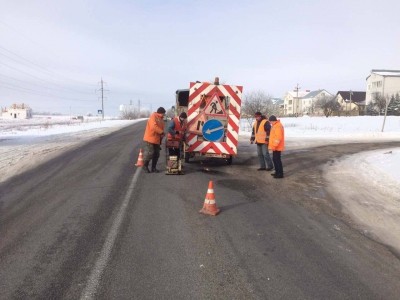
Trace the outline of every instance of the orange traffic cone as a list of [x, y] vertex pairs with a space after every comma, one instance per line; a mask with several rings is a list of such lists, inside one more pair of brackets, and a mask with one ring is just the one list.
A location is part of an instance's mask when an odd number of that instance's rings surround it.
[[144, 164], [143, 160], [143, 156], [142, 149], [140, 149], [139, 156], [136, 164], [135, 165], [135, 166], [140, 167], [142, 167]]
[[216, 215], [220, 212], [220, 210], [216, 205], [215, 199], [213, 186], [213, 182], [211, 181], [209, 181], [209, 183], [208, 188], [203, 207], [199, 212], [201, 213], [215, 216]]

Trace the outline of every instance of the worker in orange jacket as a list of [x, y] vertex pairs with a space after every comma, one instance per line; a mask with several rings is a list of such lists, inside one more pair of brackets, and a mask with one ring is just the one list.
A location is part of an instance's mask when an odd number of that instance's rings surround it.
[[[156, 167], [160, 154], [161, 147], [160, 145], [164, 136], [164, 116], [166, 111], [163, 107], [159, 107], [156, 112], [152, 113], [147, 123], [143, 139], [145, 143], [144, 162], [144, 170], [148, 173], [154, 172], [158, 174], [159, 170]], [[152, 164], [151, 171], [149, 168], [149, 163], [151, 159]]]
[[271, 121], [272, 127], [270, 133], [269, 144], [269, 148], [273, 153], [273, 162], [275, 169], [275, 173], [270, 174], [275, 178], [283, 178], [284, 176], [283, 171], [283, 167], [281, 159], [281, 152], [284, 151], [285, 145], [284, 128], [280, 121], [272, 114], [269, 118], [270, 123]]

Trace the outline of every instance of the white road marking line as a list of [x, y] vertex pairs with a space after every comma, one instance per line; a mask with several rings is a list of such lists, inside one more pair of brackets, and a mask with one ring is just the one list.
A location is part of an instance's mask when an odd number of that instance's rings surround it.
[[107, 264], [111, 254], [115, 241], [117, 235], [119, 231], [120, 226], [126, 213], [126, 209], [128, 205], [139, 175], [142, 168], [137, 168], [134, 175], [132, 182], [131, 182], [126, 195], [119, 210], [112, 226], [108, 234], [100, 254], [98, 258], [87, 282], [86, 287], [83, 292], [80, 299], [94, 299], [99, 283], [102, 274]]

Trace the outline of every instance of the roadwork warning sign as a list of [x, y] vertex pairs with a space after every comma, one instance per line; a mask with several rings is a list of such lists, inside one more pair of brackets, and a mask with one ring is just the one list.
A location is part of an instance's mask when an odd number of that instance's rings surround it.
[[211, 98], [204, 110], [204, 113], [208, 116], [215, 116], [226, 117], [226, 112], [224, 107], [217, 93], [215, 93]]

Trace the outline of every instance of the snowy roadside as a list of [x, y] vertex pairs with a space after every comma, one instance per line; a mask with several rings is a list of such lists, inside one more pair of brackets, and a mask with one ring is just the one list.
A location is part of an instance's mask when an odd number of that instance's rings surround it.
[[[342, 206], [342, 211], [354, 221], [365, 234], [395, 249], [400, 254], [400, 148], [394, 148], [362, 152], [355, 155], [346, 156], [337, 161], [325, 165], [323, 176], [327, 183], [327, 189]], [[331, 144], [338, 144], [372, 142], [383, 142], [400, 141], [400, 117], [387, 117], [385, 132], [381, 132], [383, 117], [366, 117], [318, 119], [314, 118], [294, 118], [281, 120], [285, 127], [286, 143], [286, 150], [298, 150]], [[247, 125], [247, 132], [242, 132], [249, 137], [251, 129]]]
[[[328, 189], [343, 206], [343, 211], [362, 227], [365, 233], [369, 234], [400, 251], [400, 171], [400, 148], [366, 152], [351, 156], [344, 157], [333, 164], [326, 165], [324, 177], [329, 184]], [[37, 125], [29, 127], [26, 123], [23, 127], [0, 122], [0, 179], [0, 183], [41, 163], [94, 138], [108, 134], [121, 128], [142, 120], [128, 121], [108, 120], [108, 121], [73, 124], [51, 124]], [[340, 118], [341, 126], [335, 126], [338, 120], [333, 118], [329, 119], [303, 118], [289, 119], [285, 125], [287, 150], [299, 150], [322, 145], [343, 143], [366, 142], [400, 141], [400, 117], [388, 119], [388, 132], [380, 132], [372, 118], [365, 118], [357, 117], [353, 125], [351, 118]], [[249, 139], [251, 128], [245, 124], [241, 128], [240, 136], [242, 140]], [[1, 127], [7, 125], [7, 130]]]
[[[0, 183], [9, 178], [62, 152], [89, 140], [107, 134], [144, 119], [132, 120], [107, 120], [103, 121], [98, 118], [88, 119], [84, 122], [72, 121], [67, 117], [62, 116], [58, 117], [40, 117], [27, 120], [0, 120]], [[384, 134], [380, 132], [382, 117], [316, 118], [305, 117], [303, 118], [283, 118], [282, 122], [285, 127], [287, 150], [293, 150], [304, 149], [321, 145], [356, 142], [400, 141], [400, 117], [388, 117]], [[390, 162], [385, 165], [380, 165], [381, 159], [371, 159], [367, 162], [374, 166], [375, 177], [390, 176], [400, 183], [400, 157], [395, 149], [390, 156]], [[240, 136], [244, 139], [250, 136], [251, 129], [250, 122], [241, 119]], [[340, 167], [357, 171], [358, 167], [349, 161]], [[357, 179], [363, 174], [356, 174]]]
[[392, 149], [387, 149], [363, 152], [357, 155], [346, 156], [334, 163], [325, 166], [324, 178], [327, 182], [327, 188], [330, 194], [334, 196], [343, 206], [342, 210], [356, 222], [364, 233], [369, 236], [395, 248], [400, 254], [400, 171], [400, 148], [394, 148]]
[[84, 123], [70, 124], [58, 123], [56, 122], [49, 125], [45, 123], [45, 125], [36, 123], [29, 125], [25, 124], [21, 127], [20, 123], [11, 126], [3, 121], [0, 125], [7, 124], [7, 129], [2, 128], [0, 135], [0, 183], [12, 177], [28, 170], [46, 161], [59, 155], [63, 152], [78, 146], [83, 143], [95, 138], [109, 134], [124, 127], [142, 120], [127, 121], [115, 120], [105, 120], [107, 121]]

